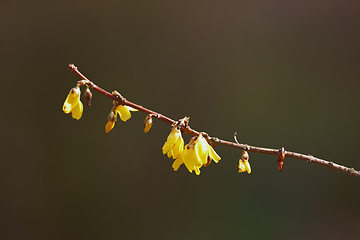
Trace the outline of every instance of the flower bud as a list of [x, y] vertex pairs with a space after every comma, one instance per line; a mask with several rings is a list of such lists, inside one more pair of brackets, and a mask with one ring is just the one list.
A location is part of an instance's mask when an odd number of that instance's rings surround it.
[[116, 121], [116, 115], [115, 115], [113, 110], [109, 113], [108, 117], [108, 121]]
[[85, 92], [85, 96], [86, 102], [88, 107], [92, 106], [91, 105], [92, 94], [89, 88], [88, 86]]
[[108, 117], [108, 121], [105, 127], [105, 132], [107, 133], [112, 130], [115, 124], [116, 119], [116, 115], [115, 115], [113, 110], [109, 113]]
[[248, 155], [247, 151], [243, 151], [242, 154], [242, 158], [240, 159], [244, 160], [248, 160], [249, 158], [249, 153]]
[[238, 164], [239, 169], [239, 173], [242, 172], [248, 172], [250, 175], [251, 171], [251, 167], [250, 164], [248, 160], [249, 160], [249, 153], [248, 155], [247, 151], [243, 151], [241, 159], [239, 161], [239, 166]]
[[151, 128], [153, 123], [152, 116], [149, 114], [146, 118], [144, 122], [144, 132], [147, 133]]

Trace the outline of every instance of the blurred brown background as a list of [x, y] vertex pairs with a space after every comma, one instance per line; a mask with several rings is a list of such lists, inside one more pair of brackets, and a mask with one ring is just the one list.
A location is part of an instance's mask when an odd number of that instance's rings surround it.
[[259, 146], [278, 148], [309, 154], [360, 169], [359, 151], [360, 115], [360, 32], [360, 1], [4, 1], [0, 4], [2, 109], [0, 177], [0, 239], [291, 239], [358, 239], [360, 223], [360, 180], [330, 169], [293, 159], [285, 159], [284, 173], [277, 172], [277, 157], [251, 153], [250, 160], [253, 171], [250, 175], [237, 173], [237, 164], [242, 152], [224, 147], [215, 147], [222, 160], [202, 170], [200, 177], [190, 173], [182, 166], [177, 173], [171, 169], [172, 160], [161, 154], [161, 148], [170, 130], [169, 125], [156, 121], [148, 135], [143, 133], [144, 113], [135, 113], [127, 123], [118, 122], [112, 132], [105, 134], [104, 129], [112, 102], [94, 92], [93, 107], [84, 109], [83, 119], [76, 121], [61, 111], [63, 100], [79, 78], [67, 70], [67, 65], [72, 62], [90, 79], [108, 91], [117, 90], [128, 99], [175, 119], [191, 116], [190, 124], [193, 128], [227, 140], [237, 131], [241, 142]]

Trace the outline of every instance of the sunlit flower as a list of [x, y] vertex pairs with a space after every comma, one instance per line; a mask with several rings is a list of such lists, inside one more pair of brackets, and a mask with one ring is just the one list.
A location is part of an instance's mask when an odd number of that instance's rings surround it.
[[250, 164], [248, 160], [249, 160], [249, 156], [247, 152], [243, 150], [242, 157], [239, 161], [239, 166], [238, 164], [239, 169], [239, 173], [242, 172], [248, 172], [249, 174], [251, 173], [251, 169]]
[[214, 150], [211, 145], [209, 145], [205, 138], [204, 138], [201, 133], [196, 140], [195, 143], [195, 148], [203, 164], [206, 164], [209, 160], [213, 159], [217, 164], [221, 158]]
[[198, 176], [200, 173], [200, 168], [201, 168], [203, 164], [200, 159], [193, 144], [190, 143], [186, 145], [184, 150], [173, 163], [172, 166], [175, 171], [177, 171], [180, 166], [184, 163], [187, 168], [190, 172], [195, 171], [195, 172]]
[[178, 126], [174, 126], [171, 131], [167, 138], [167, 140], [163, 146], [162, 151], [163, 149], [163, 154], [167, 154], [167, 155], [170, 159], [172, 156], [175, 160], [177, 158], [179, 154], [183, 151], [184, 145], [184, 141], [182, 137], [181, 132], [177, 127]]
[[184, 163], [187, 168], [190, 172], [194, 171], [198, 176], [200, 173], [200, 169], [203, 165], [207, 165], [212, 159], [217, 163], [221, 158], [208, 143], [204, 137], [200, 134], [194, 141], [194, 138], [190, 140], [189, 144], [186, 145], [184, 150], [173, 163], [172, 167], [176, 172], [180, 166]]
[[117, 121], [117, 115], [119, 114], [121, 120], [125, 122], [126, 121], [131, 118], [131, 114], [130, 111], [138, 111], [138, 110], [128, 106], [119, 105], [115, 107], [115, 109], [113, 108], [108, 116], [108, 121], [105, 127], [105, 132], [107, 133], [113, 129], [116, 121]]
[[119, 114], [121, 120], [125, 122], [129, 119], [131, 118], [131, 114], [130, 111], [138, 111], [138, 110], [131, 107], [124, 105], [126, 106], [122, 105], [118, 105], [115, 109], [115, 115], [118, 114]]
[[80, 100], [80, 96], [81, 92], [79, 87], [78, 86], [71, 89], [63, 105], [63, 110], [65, 114], [71, 113], [72, 117], [78, 120], [81, 118], [83, 111], [83, 105], [81, 101]]
[[105, 132], [107, 133], [112, 130], [115, 124], [116, 119], [116, 115], [115, 115], [113, 110], [109, 113], [108, 117], [108, 121], [105, 127]]

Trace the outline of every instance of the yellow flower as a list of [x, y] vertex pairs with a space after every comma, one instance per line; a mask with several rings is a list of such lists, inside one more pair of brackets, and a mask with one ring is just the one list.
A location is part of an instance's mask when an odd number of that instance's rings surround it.
[[190, 172], [195, 171], [195, 172], [198, 176], [200, 173], [200, 169], [203, 164], [200, 159], [193, 144], [190, 143], [186, 145], [184, 150], [173, 163], [172, 167], [176, 172], [180, 166], [184, 163], [187, 168]]
[[130, 110], [131, 111], [138, 111], [138, 110], [128, 106], [118, 105], [115, 109], [115, 115], [118, 114], [119, 114], [121, 120], [125, 122], [132, 117], [131, 116]]
[[175, 160], [177, 158], [179, 154], [183, 151], [184, 145], [184, 141], [182, 137], [181, 132], [177, 127], [178, 126], [174, 126], [171, 131], [167, 138], [167, 140], [163, 146], [162, 151], [163, 149], [163, 154], [167, 154], [167, 155], [170, 159], [172, 156]]
[[204, 137], [200, 134], [196, 140], [195, 143], [195, 148], [203, 164], [206, 164], [209, 158], [210, 160], [212, 159], [217, 163], [221, 158], [208, 143]]
[[112, 110], [108, 116], [108, 121], [105, 127], [105, 132], [107, 133], [112, 130], [115, 124], [116, 119], [116, 115], [114, 115], [114, 111]]
[[117, 121], [117, 114], [119, 114], [121, 120], [125, 122], [126, 121], [131, 118], [131, 114], [130, 111], [138, 111], [138, 110], [128, 106], [118, 105], [114, 110], [113, 108], [108, 116], [108, 121], [105, 127], [105, 132], [107, 133], [113, 129], [116, 121]]
[[184, 163], [187, 168], [190, 172], [194, 171], [198, 176], [200, 173], [200, 169], [203, 165], [207, 164], [209, 160], [213, 159], [217, 163], [221, 158], [208, 143], [204, 137], [200, 134], [195, 140], [190, 140], [189, 144], [186, 145], [184, 150], [178, 157], [174, 162], [172, 166], [176, 172], [180, 166]]
[[239, 169], [239, 173], [242, 172], [248, 172], [249, 174], [251, 173], [251, 169], [250, 164], [248, 160], [249, 160], [249, 156], [247, 152], [245, 151], [243, 151], [242, 157], [239, 161], [239, 166], [238, 164]]
[[80, 96], [81, 92], [79, 87], [78, 86], [71, 89], [63, 105], [63, 110], [65, 114], [71, 113], [72, 117], [78, 120], [81, 118], [83, 111], [83, 105], [81, 101], [80, 100]]

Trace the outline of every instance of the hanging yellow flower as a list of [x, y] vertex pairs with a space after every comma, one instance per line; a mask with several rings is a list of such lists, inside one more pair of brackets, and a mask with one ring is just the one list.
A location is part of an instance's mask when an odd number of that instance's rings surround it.
[[79, 86], [78, 86], [71, 89], [63, 105], [63, 110], [65, 114], [66, 114], [70, 113], [72, 117], [78, 120], [81, 118], [83, 111], [83, 105], [81, 101], [80, 100], [80, 96], [81, 92]]
[[108, 116], [108, 121], [105, 127], [105, 132], [107, 133], [113, 129], [116, 121], [117, 121], [117, 115], [119, 115], [121, 120], [125, 122], [126, 121], [131, 118], [131, 114], [130, 111], [138, 111], [138, 110], [128, 106], [119, 105], [115, 107], [115, 109], [113, 108]]
[[116, 119], [116, 115], [115, 115], [113, 110], [109, 113], [108, 117], [108, 121], [105, 127], [105, 132], [107, 133], [112, 130], [115, 124]]
[[195, 172], [198, 176], [200, 173], [200, 168], [201, 168], [203, 164], [200, 159], [196, 151], [195, 146], [191, 143], [190, 143], [186, 145], [184, 150], [173, 163], [172, 167], [176, 172], [180, 166], [184, 163], [187, 168], [190, 172], [195, 171]]
[[249, 174], [251, 173], [251, 169], [250, 164], [248, 160], [249, 160], [249, 156], [247, 152], [243, 150], [242, 157], [239, 161], [239, 166], [238, 164], [239, 169], [239, 173], [242, 172], [248, 172]]
[[217, 163], [221, 158], [208, 143], [201, 133], [196, 140], [195, 143], [195, 148], [203, 164], [206, 164], [209, 158], [210, 160], [212, 159]]
[[125, 122], [129, 119], [131, 118], [131, 114], [130, 111], [138, 111], [138, 110], [131, 107], [130, 106], [118, 105], [115, 109], [115, 115], [118, 114], [119, 114], [121, 120]]
[[162, 151], [163, 149], [163, 154], [167, 154], [167, 155], [170, 159], [172, 156], [175, 160], [177, 158], [179, 154], [183, 151], [184, 145], [184, 141], [182, 137], [181, 132], [177, 127], [178, 126], [174, 126], [171, 131], [167, 138], [167, 140], [163, 146]]
[[173, 163], [172, 167], [176, 172], [180, 166], [184, 163], [187, 168], [190, 172], [194, 171], [198, 176], [200, 173], [200, 169], [203, 165], [207, 164], [209, 160], [213, 159], [217, 163], [221, 158], [208, 143], [204, 137], [200, 134], [194, 141], [194, 138], [190, 140], [189, 144], [186, 145], [184, 150]]

